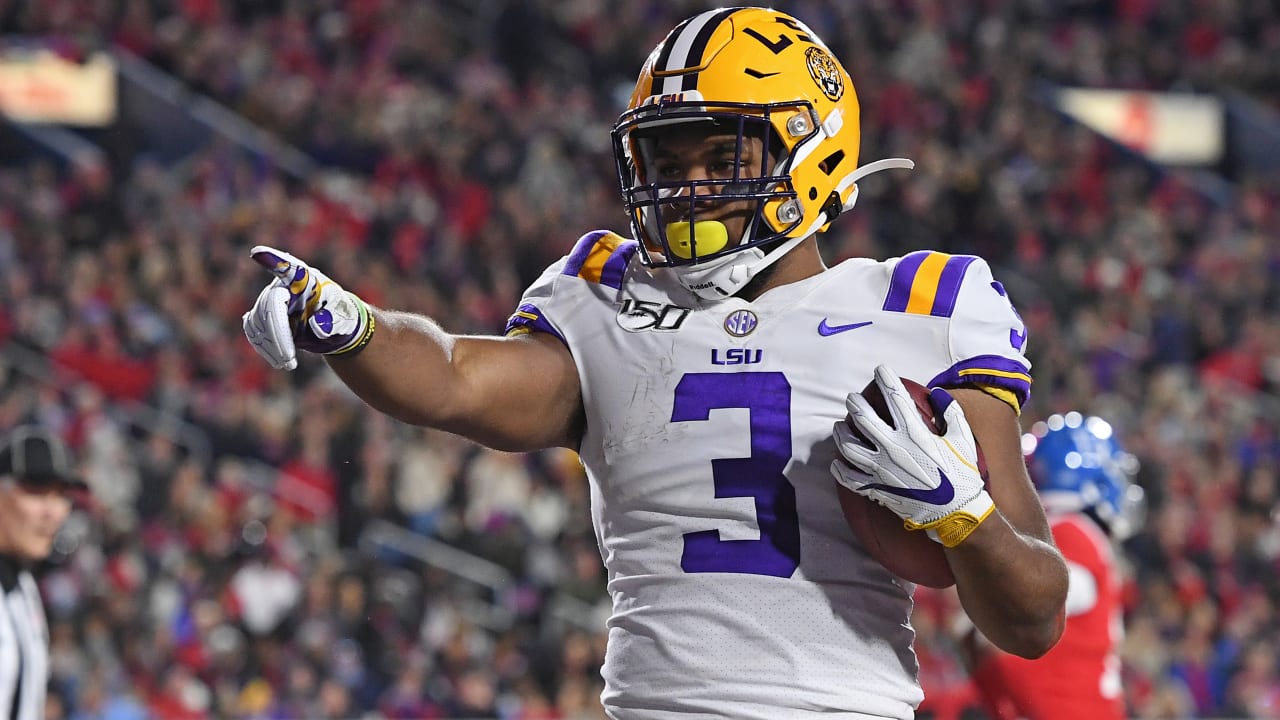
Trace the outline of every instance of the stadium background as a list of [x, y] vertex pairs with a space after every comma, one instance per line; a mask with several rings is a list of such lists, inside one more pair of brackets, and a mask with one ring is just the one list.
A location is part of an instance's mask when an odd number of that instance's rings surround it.
[[[269, 371], [240, 336], [240, 317], [265, 280], [246, 254], [259, 241], [289, 248], [374, 303], [426, 312], [457, 332], [498, 332], [524, 286], [587, 228], [623, 228], [607, 134], [646, 52], [674, 22], [710, 3], [645, 0], [498, 1], [328, 0], [0, 0], [0, 51], [47, 49], [79, 63], [105, 51], [117, 62], [119, 103], [115, 119], [100, 128], [0, 120], [0, 431], [33, 419], [60, 430], [74, 445], [95, 495], [69, 522], [43, 580], [52, 628], [54, 718], [599, 717], [597, 672], [603, 651], [604, 583], [578, 465], [569, 453], [502, 454], [391, 421], [364, 408], [314, 359], [290, 374]], [[925, 247], [987, 256], [1024, 314], [1036, 379], [1025, 422], [1069, 408], [1108, 416], [1139, 460], [1152, 511], [1146, 531], [1128, 543], [1124, 683], [1133, 718], [1280, 717], [1277, 627], [1277, 384], [1280, 380], [1280, 243], [1276, 243], [1280, 6], [1266, 0], [935, 2], [925, 0], [776, 3], [813, 26], [851, 70], [863, 107], [863, 158], [914, 157], [913, 174], [865, 180], [860, 207], [824, 240], [828, 257], [890, 256]], [[1207, 168], [1168, 168], [1071, 120], [1046, 98], [1049, 86], [1205, 93], [1227, 104], [1225, 154]], [[947, 631], [956, 607], [948, 593], [921, 593], [916, 615], [929, 713], [938, 718], [979, 717]]]

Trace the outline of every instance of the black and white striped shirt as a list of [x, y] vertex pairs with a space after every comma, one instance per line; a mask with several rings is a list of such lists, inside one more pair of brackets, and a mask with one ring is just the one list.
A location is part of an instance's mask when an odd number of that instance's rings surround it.
[[0, 720], [43, 720], [45, 697], [48, 674], [48, 628], [36, 581], [29, 571], [11, 557], [0, 555], [0, 670]]

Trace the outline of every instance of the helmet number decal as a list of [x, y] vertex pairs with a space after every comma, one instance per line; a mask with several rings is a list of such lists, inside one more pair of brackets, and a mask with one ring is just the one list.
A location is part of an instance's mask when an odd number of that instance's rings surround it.
[[750, 28], [744, 28], [743, 32], [759, 41], [775, 55], [779, 54], [794, 42], [791, 38], [784, 34], [777, 39], [772, 41]]
[[[759, 41], [775, 55], [779, 54], [794, 43], [793, 39], [784, 32], [775, 40], [771, 40], [753, 29], [749, 27], [743, 29], [743, 33], [752, 37]], [[775, 21], [795, 31], [797, 38], [803, 42], [813, 43], [813, 40], [799, 23], [790, 18], [777, 17]]]

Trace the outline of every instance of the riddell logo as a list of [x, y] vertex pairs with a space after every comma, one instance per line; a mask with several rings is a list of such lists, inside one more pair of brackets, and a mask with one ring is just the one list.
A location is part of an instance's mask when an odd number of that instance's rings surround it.
[[714, 289], [720, 296], [727, 296], [730, 294], [713, 281], [708, 281], [702, 283], [694, 284], [689, 286], [689, 290], [695, 292], [706, 289]]

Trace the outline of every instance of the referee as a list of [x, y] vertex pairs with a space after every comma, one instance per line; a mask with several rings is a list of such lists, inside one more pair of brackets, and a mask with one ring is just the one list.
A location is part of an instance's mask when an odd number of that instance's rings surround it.
[[56, 533], [70, 512], [73, 492], [86, 489], [86, 485], [72, 474], [69, 454], [63, 442], [48, 432], [32, 425], [13, 429], [0, 443], [0, 720], [43, 720], [48, 676], [48, 631], [39, 591], [29, 567], [49, 556]]

